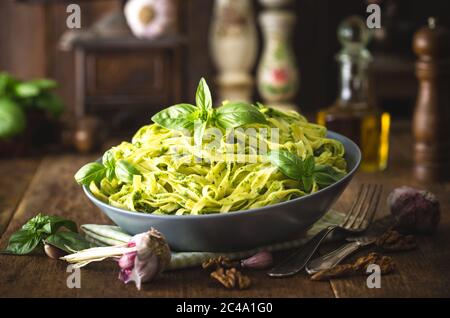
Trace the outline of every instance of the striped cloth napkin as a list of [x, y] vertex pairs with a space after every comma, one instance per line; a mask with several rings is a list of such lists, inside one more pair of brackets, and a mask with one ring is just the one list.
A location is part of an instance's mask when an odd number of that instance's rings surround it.
[[[344, 217], [344, 214], [331, 209], [327, 214], [318, 221], [306, 232], [304, 236], [298, 239], [290, 241], [239, 252], [222, 253], [206, 252], [172, 252], [171, 262], [167, 270], [173, 270], [187, 268], [201, 265], [206, 260], [220, 256], [226, 257], [232, 260], [242, 259], [253, 255], [263, 250], [272, 252], [286, 250], [298, 247], [302, 245], [321, 230], [329, 225], [340, 224]], [[122, 231], [118, 226], [85, 224], [81, 226], [87, 240], [99, 246], [109, 246], [127, 243], [131, 238], [131, 236]]]

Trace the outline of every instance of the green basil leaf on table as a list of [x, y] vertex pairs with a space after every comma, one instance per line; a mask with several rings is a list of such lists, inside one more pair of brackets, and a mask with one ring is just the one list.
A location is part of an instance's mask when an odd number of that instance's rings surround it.
[[77, 226], [73, 221], [57, 216], [53, 216], [38, 214], [26, 222], [20, 230], [11, 235], [7, 248], [1, 253], [20, 255], [30, 254], [41, 242], [51, 236], [62, 232], [58, 232], [60, 228], [64, 227], [71, 232], [63, 232], [65, 233], [74, 233], [72, 234], [66, 234], [70, 237], [76, 237], [77, 233]]
[[50, 234], [54, 233], [60, 229], [58, 228], [64, 227], [73, 232], [77, 232], [77, 227], [74, 222], [59, 216], [53, 216], [43, 215], [39, 213], [39, 214], [27, 221], [22, 227], [22, 229], [38, 233], [43, 233]]
[[81, 184], [82, 185], [89, 185], [92, 181], [97, 182], [99, 182], [105, 177], [106, 173], [106, 168], [101, 164], [97, 162], [92, 162], [85, 165], [81, 168], [77, 172], [74, 177], [77, 183]]
[[3, 96], [0, 100], [0, 138], [9, 138], [19, 134], [24, 131], [26, 124], [26, 118], [24, 113], [22, 109], [11, 99]]
[[69, 253], [76, 251], [80, 251], [92, 247], [92, 244], [86, 240], [83, 236], [77, 233], [73, 232], [62, 231], [51, 235], [47, 237], [44, 241], [47, 244], [51, 245]]
[[46, 223], [42, 228], [42, 230], [46, 232], [44, 233], [51, 234], [56, 232], [62, 227], [64, 227], [69, 230], [73, 232], [77, 232], [77, 227], [76, 223], [70, 220], [57, 216], [45, 216], [46, 222]]
[[151, 120], [159, 125], [168, 129], [178, 130], [182, 130], [186, 129], [191, 131], [194, 127], [194, 121], [197, 117], [198, 109], [194, 105], [188, 104], [177, 104], [161, 111], [154, 115]]
[[196, 105], [204, 112], [209, 111], [207, 110], [212, 109], [212, 99], [210, 90], [204, 78], [201, 78], [201, 79], [197, 88], [196, 95]]
[[42, 229], [48, 222], [48, 216], [43, 215], [40, 213], [35, 216], [27, 221], [22, 227], [22, 229], [36, 232], [37, 231]]
[[247, 103], [239, 102], [234, 103], [229, 103], [220, 107], [216, 109], [215, 120], [218, 125], [224, 128], [235, 128], [246, 124], [255, 123], [266, 123], [265, 116], [260, 112], [258, 108]]
[[279, 170], [288, 177], [292, 179], [298, 180], [302, 177], [303, 169], [303, 163], [301, 159], [296, 155], [286, 150], [280, 150], [276, 151], [271, 151], [268, 155], [269, 159], [274, 166], [278, 167]]
[[9, 240], [8, 246], [7, 246], [5, 251], [1, 253], [18, 255], [23, 255], [28, 254], [35, 250], [35, 248], [41, 243], [42, 236], [30, 230], [22, 229], [12, 234]]
[[140, 171], [132, 165], [132, 164], [125, 160], [121, 160], [116, 163], [115, 173], [118, 179], [123, 182], [126, 183], [131, 183], [133, 180], [133, 176], [136, 175], [141, 175]]

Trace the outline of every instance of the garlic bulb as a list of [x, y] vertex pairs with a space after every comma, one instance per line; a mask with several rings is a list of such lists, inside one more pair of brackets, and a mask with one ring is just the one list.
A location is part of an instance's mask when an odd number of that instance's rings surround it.
[[169, 247], [164, 238], [158, 231], [152, 228], [149, 232], [144, 233], [134, 236], [128, 244], [128, 247], [136, 246], [136, 251], [125, 254], [119, 259], [119, 265], [121, 268], [119, 275], [119, 279], [126, 283], [134, 281], [137, 287], [140, 291], [142, 283], [151, 281], [169, 265], [171, 257], [171, 253]]
[[173, 33], [175, 29], [176, 19], [176, 7], [173, 0], [129, 0], [126, 4], [124, 10], [125, 16], [128, 24], [133, 33], [136, 37], [150, 39], [163, 35]]
[[59, 258], [73, 264], [75, 268], [81, 268], [93, 262], [101, 261], [110, 258], [118, 259], [118, 263], [120, 268], [119, 279], [126, 283], [134, 281], [139, 290], [142, 283], [150, 281], [163, 271], [169, 265], [171, 258], [171, 251], [163, 235], [153, 228], [150, 231], [133, 236], [128, 243], [121, 244], [114, 246], [90, 248]]

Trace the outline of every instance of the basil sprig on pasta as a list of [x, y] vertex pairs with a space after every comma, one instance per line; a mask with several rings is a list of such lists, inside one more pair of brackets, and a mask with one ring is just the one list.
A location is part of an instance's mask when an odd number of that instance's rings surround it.
[[152, 121], [165, 128], [173, 130], [183, 130], [194, 131], [194, 138], [196, 142], [200, 143], [207, 125], [224, 128], [236, 128], [247, 124], [258, 123], [266, 123], [266, 118], [256, 106], [243, 102], [238, 102], [228, 103], [218, 108], [213, 108], [211, 93], [207, 84], [203, 77], [199, 83], [196, 93], [196, 106], [184, 103], [175, 105], [167, 108], [159, 112], [152, 117]]
[[315, 182], [319, 188], [323, 188], [336, 182], [345, 176], [346, 174], [329, 166], [323, 165], [316, 165], [315, 162], [314, 156], [308, 156], [303, 160], [298, 156], [286, 150], [280, 150], [278, 151], [273, 151], [269, 153], [269, 157], [272, 164], [279, 168], [287, 177], [297, 180], [301, 182], [304, 190], [307, 192], [311, 191]]
[[74, 177], [77, 183], [83, 185], [89, 186], [92, 182], [96, 183], [100, 183], [102, 179], [106, 178], [111, 182], [115, 177], [119, 180], [124, 183], [131, 183], [134, 175], [139, 175], [141, 174], [132, 164], [125, 160], [116, 161], [110, 151], [107, 151], [103, 156], [102, 163], [96, 162], [92, 162], [85, 165], [81, 168], [77, 172]]

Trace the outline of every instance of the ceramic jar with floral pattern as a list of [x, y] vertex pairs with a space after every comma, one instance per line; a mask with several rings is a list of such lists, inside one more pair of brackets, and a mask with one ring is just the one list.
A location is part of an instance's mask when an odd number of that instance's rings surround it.
[[265, 103], [277, 106], [284, 106], [290, 103], [297, 93], [299, 84], [299, 75], [295, 58], [291, 45], [290, 40], [291, 33], [296, 21], [296, 17], [294, 13], [287, 11], [268, 10], [259, 16], [265, 41], [265, 45], [263, 53], [258, 69], [257, 80], [258, 90]]

